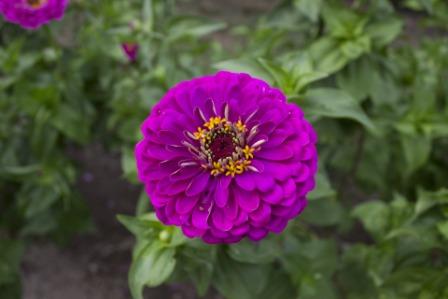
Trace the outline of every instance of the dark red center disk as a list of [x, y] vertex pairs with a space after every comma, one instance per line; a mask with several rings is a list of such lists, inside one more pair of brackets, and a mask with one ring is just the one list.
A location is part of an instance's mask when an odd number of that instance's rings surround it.
[[220, 159], [228, 157], [232, 155], [235, 149], [235, 146], [233, 140], [232, 141], [233, 136], [228, 134], [223, 134], [216, 136], [211, 142], [209, 146], [213, 156], [213, 159], [216, 161]]

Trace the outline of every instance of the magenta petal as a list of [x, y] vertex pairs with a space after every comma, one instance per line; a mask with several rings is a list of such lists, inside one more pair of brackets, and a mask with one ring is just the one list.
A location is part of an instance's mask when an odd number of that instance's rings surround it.
[[302, 132], [298, 134], [300, 135], [299, 136], [298, 140], [299, 140], [301, 146], [304, 146], [309, 144], [311, 140], [310, 141], [310, 136], [308, 132]]
[[222, 231], [229, 231], [233, 226], [233, 222], [229, 219], [225, 217], [225, 214], [223, 210], [219, 208], [215, 208], [212, 213], [212, 222], [214, 226], [218, 229]]
[[225, 215], [225, 217], [233, 221], [237, 217], [238, 213], [238, 205], [234, 197], [230, 197], [228, 203], [227, 201], [227, 205], [223, 208]]
[[206, 232], [202, 237], [203, 241], [209, 244], [217, 244], [222, 243], [222, 241], [221, 239], [216, 237], [210, 232]]
[[288, 215], [290, 214], [291, 208], [290, 206], [283, 206], [277, 205], [279, 206], [273, 206], [272, 211], [272, 213], [273, 215], [289, 219]]
[[248, 172], [246, 172], [244, 173], [236, 176], [236, 182], [238, 185], [240, 187], [245, 190], [250, 191], [254, 190], [255, 188], [255, 181], [252, 173]]
[[188, 226], [182, 226], [182, 231], [184, 234], [186, 236], [190, 238], [201, 237], [205, 232], [205, 230], [198, 229], [194, 227]]
[[297, 200], [297, 195], [295, 194], [293, 194], [289, 196], [284, 198], [280, 204], [285, 207], [286, 207], [290, 208]]
[[257, 153], [257, 157], [263, 159], [267, 160], [278, 161], [287, 160], [293, 157], [293, 151], [286, 145], [284, 145], [279, 148], [261, 150], [261, 151]]
[[308, 203], [306, 199], [299, 199], [301, 200], [297, 200], [296, 204], [292, 206], [292, 207], [289, 212], [288, 217], [289, 218], [291, 219], [295, 217], [301, 213], [304, 210]]
[[305, 163], [301, 163], [301, 167], [298, 173], [297, 174], [296, 178], [296, 182], [303, 182], [307, 180], [310, 176], [311, 174], [310, 169]]
[[197, 203], [199, 199], [200, 198], [196, 196], [190, 197], [185, 197], [180, 197], [177, 199], [176, 206], [176, 212], [180, 214], [186, 214], [190, 213]]
[[262, 199], [266, 202], [267, 202], [271, 204], [276, 204], [280, 203], [283, 198], [283, 192], [282, 188], [278, 185], [274, 185], [276, 186], [269, 192], [264, 194]]
[[262, 203], [257, 210], [249, 214], [249, 217], [255, 222], [264, 224], [269, 221], [271, 212], [271, 206], [265, 203]]
[[289, 221], [283, 218], [277, 217], [273, 219], [272, 219], [268, 226], [267, 225], [268, 229], [275, 233], [281, 233], [286, 227]]
[[238, 226], [248, 222], [249, 217], [247, 212], [241, 209], [239, 209], [237, 218], [234, 222], [236, 226], [237, 225]]
[[152, 195], [150, 202], [151, 200], [152, 205], [156, 207], [162, 207], [166, 205], [172, 198], [170, 197], [158, 195], [154, 195], [153, 197]]
[[219, 179], [218, 183], [215, 189], [215, 201], [217, 206], [221, 208], [225, 206], [227, 203], [229, 195], [229, 185], [231, 181], [231, 179], [228, 175], [224, 177]]
[[189, 196], [193, 196], [197, 195], [203, 191], [204, 191], [210, 178], [210, 174], [206, 172], [202, 172], [202, 173], [195, 177], [189, 185], [186, 190], [186, 195]]
[[267, 174], [260, 174], [255, 176], [256, 183], [257, 189], [263, 192], [266, 192], [273, 188], [275, 184], [275, 181], [273, 177], [271, 175]]
[[187, 167], [181, 168], [176, 171], [171, 173], [169, 177], [170, 180], [172, 181], [176, 181], [190, 179], [195, 176], [198, 175], [201, 170], [198, 166], [194, 166], [190, 167]]
[[235, 189], [234, 192], [234, 196], [236, 201], [242, 209], [248, 212], [250, 212], [254, 211], [258, 208], [260, 204], [260, 200], [259, 196], [257, 192], [250, 192], [240, 189]]
[[259, 241], [264, 238], [265, 238], [269, 231], [267, 229], [259, 228], [254, 228], [249, 231], [249, 238], [253, 241]]
[[283, 185], [283, 189], [284, 197], [289, 197], [293, 195], [296, 191], [296, 184], [293, 179], [289, 178], [291, 179], [286, 180], [286, 181]]
[[208, 219], [210, 215], [210, 212], [207, 210], [200, 208], [196, 208], [193, 212], [191, 220], [194, 227], [198, 228], [199, 229], [206, 229], [209, 227], [208, 223]]
[[242, 224], [241, 226], [235, 227], [231, 230], [231, 234], [234, 235], [238, 236], [248, 234], [246, 233], [250, 230], [250, 226], [247, 224]]

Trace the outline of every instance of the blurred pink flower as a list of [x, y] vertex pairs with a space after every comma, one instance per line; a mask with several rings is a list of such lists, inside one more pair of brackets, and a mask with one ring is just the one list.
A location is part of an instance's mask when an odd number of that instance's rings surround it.
[[124, 52], [130, 62], [135, 62], [137, 58], [139, 47], [140, 46], [136, 43], [128, 42], [124, 43], [121, 44], [123, 45], [121, 45]]
[[36, 29], [45, 24], [53, 20], [61, 20], [64, 14], [66, 8], [70, 0], [0, 0], [0, 12], [4, 17], [5, 20], [12, 23], [18, 24], [26, 29]]

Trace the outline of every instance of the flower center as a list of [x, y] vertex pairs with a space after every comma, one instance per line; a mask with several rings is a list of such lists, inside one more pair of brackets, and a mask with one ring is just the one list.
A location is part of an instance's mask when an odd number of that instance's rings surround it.
[[47, 0], [25, 0], [26, 3], [31, 7], [35, 9], [37, 9], [41, 7], [47, 3], [49, 1]]
[[[226, 107], [226, 117], [215, 116], [204, 122], [203, 126], [198, 128], [196, 132], [187, 132], [187, 135], [199, 144], [190, 143], [186, 141], [184, 143], [197, 158], [203, 168], [209, 170], [212, 176], [216, 176], [222, 174], [232, 177], [247, 170], [258, 171], [251, 164], [254, 157], [254, 152], [259, 149], [264, 140], [259, 141], [249, 146], [248, 141], [253, 138], [257, 131], [256, 126], [249, 131], [241, 120], [234, 122], [228, 121], [228, 107]], [[202, 112], [200, 112], [203, 119], [205, 119]], [[189, 165], [188, 161], [185, 165]]]
[[232, 156], [232, 155], [235, 151], [235, 146], [233, 139], [235, 137], [230, 134], [226, 133], [219, 133], [208, 145], [208, 146], [212, 153], [212, 157], [214, 161], [217, 161], [223, 158], [226, 158]]

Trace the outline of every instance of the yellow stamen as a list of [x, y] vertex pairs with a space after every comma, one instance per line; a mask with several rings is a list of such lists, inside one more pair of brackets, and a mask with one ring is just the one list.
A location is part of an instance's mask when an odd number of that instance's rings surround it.
[[226, 120], [218, 116], [216, 117], [211, 117], [209, 121], [204, 124], [204, 126], [210, 130], [211, 130], [222, 122], [226, 122]]
[[243, 121], [239, 120], [238, 121], [235, 125], [237, 129], [241, 132], [245, 132], [246, 130], [246, 126], [241, 122]]
[[26, 1], [29, 6], [31, 6], [31, 7], [36, 9], [41, 7], [49, 1], [47, 0], [28, 0]]
[[221, 163], [217, 162], [213, 162], [213, 169], [211, 170], [211, 174], [215, 176], [221, 173], [225, 172], [225, 170], [223, 166], [222, 167]]
[[202, 139], [205, 135], [205, 130], [199, 127], [198, 126], [197, 132], [193, 132], [195, 133], [193, 134], [196, 140], [198, 140]]
[[237, 174], [242, 174], [252, 162], [245, 160], [239, 160], [237, 161], [229, 161], [229, 162], [226, 166], [226, 170], [227, 170], [225, 174], [227, 176], [231, 175], [233, 177]]
[[254, 158], [253, 152], [254, 154], [255, 149], [250, 147], [247, 144], [244, 149], [242, 151], [244, 154], [246, 159], [250, 159]]

